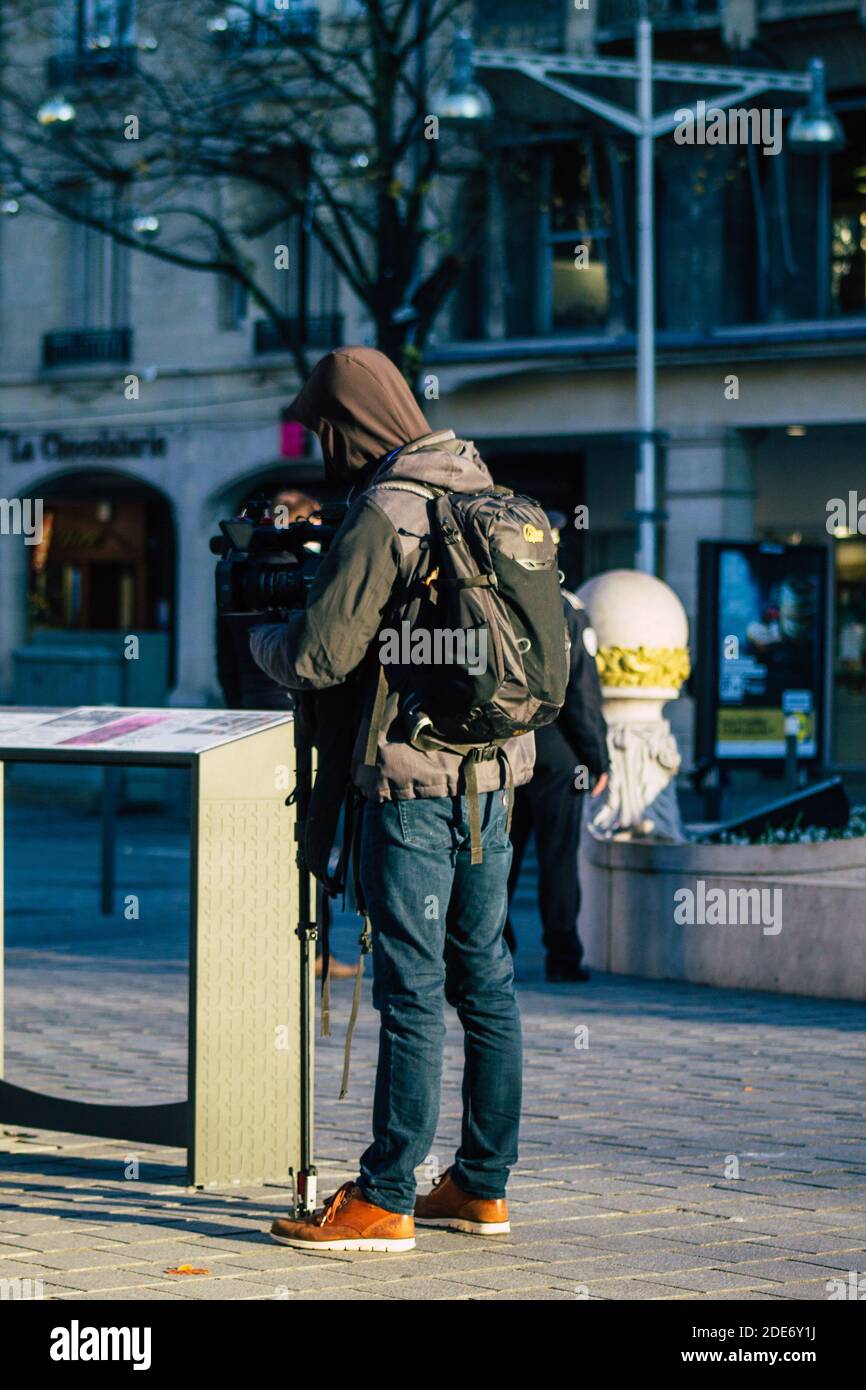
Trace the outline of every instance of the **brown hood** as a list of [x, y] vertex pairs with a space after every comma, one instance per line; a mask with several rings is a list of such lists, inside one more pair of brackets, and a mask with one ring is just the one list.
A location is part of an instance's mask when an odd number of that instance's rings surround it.
[[365, 481], [360, 475], [369, 470], [370, 474], [388, 453], [430, 433], [430, 427], [417, 404], [405, 379], [390, 359], [377, 350], [361, 347], [344, 347], [329, 353], [317, 363], [304, 386], [290, 408], [290, 414], [320, 439], [327, 477], [332, 481]]

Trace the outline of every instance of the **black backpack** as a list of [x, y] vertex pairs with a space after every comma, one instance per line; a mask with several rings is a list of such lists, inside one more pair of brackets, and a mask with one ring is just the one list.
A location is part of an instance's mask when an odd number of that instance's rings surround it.
[[[506, 741], [554, 722], [563, 706], [569, 671], [569, 641], [562, 600], [556, 550], [545, 513], [536, 501], [501, 487], [477, 493], [452, 492], [413, 480], [393, 478], [378, 486], [415, 492], [429, 499], [431, 548], [419, 614], [411, 637], [418, 650], [418, 670], [411, 694], [401, 702], [407, 737], [417, 748], [449, 747], [465, 756], [467, 792], [477, 800], [474, 771], [479, 758], [492, 756]], [[480, 844], [473, 843], [473, 862], [480, 860]]]

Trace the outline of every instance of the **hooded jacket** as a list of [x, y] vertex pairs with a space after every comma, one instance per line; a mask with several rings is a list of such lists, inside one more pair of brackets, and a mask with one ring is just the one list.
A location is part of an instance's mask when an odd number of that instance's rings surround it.
[[430, 433], [430, 427], [400, 371], [383, 353], [370, 348], [343, 348], [320, 359], [288, 413], [317, 435], [321, 445], [326, 474], [329, 480], [363, 486], [388, 453]]
[[[401, 631], [402, 622], [414, 623], [420, 606], [421, 587], [430, 562], [428, 500], [410, 487], [414, 481], [465, 493], [491, 489], [494, 481], [471, 442], [457, 439], [451, 430], [432, 432], [402, 376], [386, 356], [370, 349], [346, 348], [330, 354], [318, 364], [292, 407], [292, 414], [319, 437], [329, 479], [355, 482], [360, 488], [312, 583], [304, 610], [290, 615], [288, 623], [254, 628], [250, 649], [256, 662], [279, 683], [296, 690], [326, 691], [351, 679], [358, 724], [351, 761], [351, 778], [366, 797], [376, 800], [453, 796], [465, 791], [461, 756], [448, 750], [419, 750], [408, 742], [400, 711], [406, 668], [384, 666], [388, 689], [373, 758], [368, 748], [373, 702], [380, 669], [378, 636], [383, 626]], [[530, 780], [534, 758], [532, 734], [509, 740], [504, 749], [512, 786]], [[478, 791], [499, 789], [504, 776], [500, 760], [492, 759], [477, 764]]]

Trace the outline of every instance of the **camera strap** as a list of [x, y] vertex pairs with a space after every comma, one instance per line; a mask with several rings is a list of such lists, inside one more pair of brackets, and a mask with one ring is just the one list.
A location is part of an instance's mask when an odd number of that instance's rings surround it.
[[378, 742], [384, 723], [388, 694], [388, 685], [383, 666], [379, 662], [374, 696], [369, 718], [369, 724], [364, 761], [364, 766], [371, 767], [376, 765], [378, 753]]
[[[383, 730], [389, 689], [383, 666], [379, 663], [370, 715], [364, 760], [364, 767], [374, 767], [377, 761], [379, 736]], [[444, 489], [411, 480], [395, 478], [376, 485], [383, 490], [411, 492], [430, 502], [445, 493]], [[395, 607], [399, 605], [399, 600], [395, 601], [392, 595], [388, 618], [383, 620], [383, 624], [390, 619]]]

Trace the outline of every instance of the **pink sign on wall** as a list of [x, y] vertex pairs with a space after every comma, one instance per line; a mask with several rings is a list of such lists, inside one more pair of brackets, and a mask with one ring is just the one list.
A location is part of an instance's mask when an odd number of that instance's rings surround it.
[[295, 458], [304, 457], [306, 453], [306, 432], [304, 426], [297, 421], [283, 418], [280, 422], [280, 455], [285, 458]]

